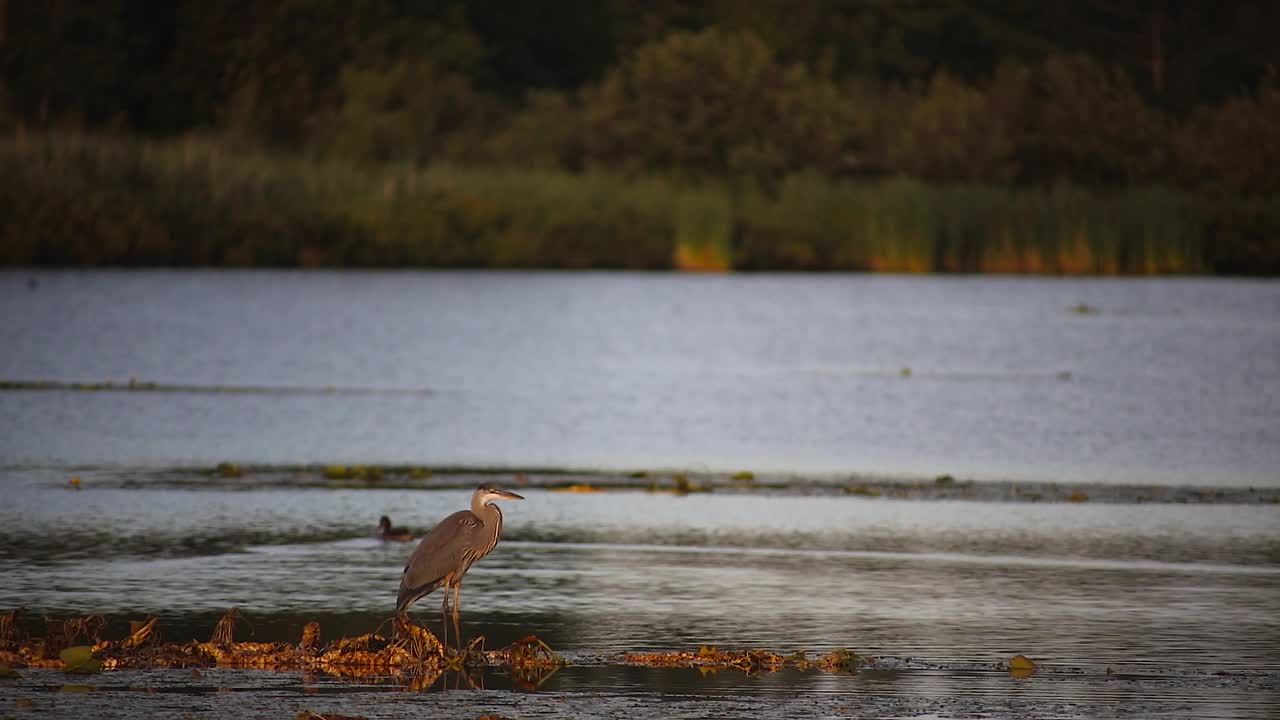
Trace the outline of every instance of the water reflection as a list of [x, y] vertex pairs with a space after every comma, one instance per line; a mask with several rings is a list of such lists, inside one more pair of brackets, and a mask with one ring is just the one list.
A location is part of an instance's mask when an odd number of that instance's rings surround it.
[[1098, 673], [1056, 674], [1021, 683], [997, 671], [942, 669], [877, 670], [839, 675], [789, 670], [755, 677], [733, 672], [705, 674], [693, 669], [654, 669], [620, 666], [578, 665], [561, 669], [536, 693], [523, 689], [502, 674], [485, 669], [473, 674], [448, 672], [424, 687], [402, 678], [348, 678], [300, 673], [209, 670], [196, 679], [175, 672], [121, 671], [74, 686], [64, 685], [57, 671], [30, 671], [19, 684], [8, 684], [9, 711], [17, 717], [88, 715], [107, 718], [137, 716], [178, 718], [197, 713], [218, 717], [251, 714], [290, 716], [308, 710], [347, 715], [363, 713], [387, 717], [476, 717], [489, 713], [526, 717], [616, 717], [649, 718], [724, 716], [817, 717], [1009, 717], [1034, 716], [1076, 718], [1122, 715], [1136, 717], [1269, 718], [1275, 707], [1274, 697], [1265, 687], [1238, 678], [1215, 681], [1202, 676], [1163, 680], [1157, 677], [1120, 677]]

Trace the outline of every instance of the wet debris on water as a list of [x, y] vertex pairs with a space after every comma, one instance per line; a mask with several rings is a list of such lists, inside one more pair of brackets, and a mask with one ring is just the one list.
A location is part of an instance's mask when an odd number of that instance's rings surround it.
[[313, 621], [304, 626], [302, 636], [299, 645], [299, 649], [305, 652], [314, 652], [319, 649], [320, 635], [320, 626], [318, 622]]
[[381, 482], [384, 477], [384, 471], [382, 467], [374, 465], [359, 465], [353, 466], [331, 465], [324, 468], [323, 474], [326, 479], [333, 480], [360, 480], [375, 483]]
[[216, 465], [215, 472], [218, 476], [225, 478], [237, 478], [245, 476], [244, 469], [238, 464], [230, 462], [223, 462]]
[[120, 642], [121, 649], [135, 649], [159, 642], [159, 633], [156, 629], [157, 620], [156, 616], [149, 616], [145, 621], [130, 621], [130, 635]]
[[44, 637], [28, 637], [19, 626], [20, 609], [0, 614], [0, 665], [11, 672], [28, 667], [59, 669], [69, 672], [96, 672], [100, 670], [221, 667], [268, 670], [305, 671], [354, 676], [383, 675], [409, 676], [414, 686], [429, 687], [447, 670], [467, 671], [480, 666], [499, 666], [507, 669], [520, 683], [535, 687], [566, 663], [544, 642], [532, 635], [499, 650], [485, 651], [483, 637], [475, 638], [465, 649], [446, 648], [430, 630], [401, 614], [392, 621], [390, 638], [376, 632], [322, 643], [319, 622], [305, 624], [299, 643], [236, 641], [236, 630], [243, 617], [236, 608], [229, 609], [218, 622], [208, 642], [162, 643], [156, 617], [130, 623], [130, 634], [118, 640], [102, 640], [100, 635], [107, 622], [101, 615], [91, 615], [59, 622], [47, 621]]
[[234, 630], [239, 613], [237, 608], [233, 607], [227, 610], [217, 624], [211, 637], [210, 643], [225, 645], [231, 644], [234, 640]]
[[486, 657], [490, 664], [500, 665], [509, 668], [513, 680], [526, 690], [534, 690], [540, 687], [566, 662], [544, 642], [532, 634], [513, 643], [509, 647], [487, 653]]
[[1037, 664], [1024, 655], [1020, 654], [1015, 656], [1009, 661], [1008, 671], [1012, 678], [1019, 680], [1027, 679], [1036, 673], [1038, 669]]
[[748, 674], [768, 673], [790, 668], [806, 670], [815, 668], [827, 672], [837, 673], [842, 672], [853, 673], [875, 659], [846, 649], [839, 649], [828, 653], [815, 660], [810, 660], [803, 651], [785, 655], [763, 649], [728, 651], [723, 651], [714, 646], [703, 646], [697, 652], [651, 653], [635, 653], [624, 655], [623, 663], [646, 667], [684, 667], [697, 668], [706, 673], [729, 669], [736, 669]]
[[646, 488], [649, 493], [668, 493], [678, 496], [686, 496], [693, 493], [703, 493], [713, 491], [710, 482], [696, 482], [691, 480], [688, 473], [682, 472], [676, 472], [671, 475], [671, 484], [662, 483], [659, 479], [650, 480]]
[[579, 493], [594, 493], [603, 491], [596, 485], [581, 483], [559, 486], [552, 486], [547, 489], [554, 492]]
[[4, 613], [0, 613], [0, 650], [4, 650], [23, 641], [25, 637], [22, 633], [18, 625], [19, 618], [23, 613], [23, 609], [16, 609]]
[[871, 663], [875, 659], [847, 649], [837, 649], [826, 654], [818, 661], [817, 666], [821, 669], [828, 672], [838, 672], [855, 673], [859, 668]]

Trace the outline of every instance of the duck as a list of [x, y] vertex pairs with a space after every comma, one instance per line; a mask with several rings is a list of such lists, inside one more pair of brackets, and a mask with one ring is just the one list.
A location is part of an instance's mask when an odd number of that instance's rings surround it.
[[379, 524], [380, 538], [385, 541], [402, 542], [409, 542], [414, 539], [413, 535], [409, 529], [402, 527], [393, 527], [390, 518], [384, 514], [380, 519]]

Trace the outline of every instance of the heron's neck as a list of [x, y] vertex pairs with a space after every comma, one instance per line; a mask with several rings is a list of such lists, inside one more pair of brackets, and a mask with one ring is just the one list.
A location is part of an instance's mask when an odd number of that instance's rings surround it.
[[484, 523], [486, 527], [491, 527], [496, 532], [500, 532], [503, 518], [500, 509], [491, 501], [487, 503], [482, 503], [477, 500], [473, 500], [472, 505], [472, 512]]

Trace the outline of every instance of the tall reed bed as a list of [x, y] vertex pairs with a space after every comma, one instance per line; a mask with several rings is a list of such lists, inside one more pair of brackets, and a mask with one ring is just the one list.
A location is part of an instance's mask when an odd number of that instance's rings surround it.
[[752, 195], [744, 214], [745, 237], [736, 252], [735, 266], [752, 270], [773, 267], [911, 272], [979, 272], [1080, 274], [1148, 274], [1205, 272], [1199, 251], [1205, 227], [1194, 202], [1182, 194], [1160, 188], [1091, 191], [1064, 185], [1047, 189], [1015, 188], [984, 185], [931, 185], [908, 179], [834, 183], [812, 175], [787, 177], [776, 196]]
[[0, 265], [353, 266], [797, 270], [1091, 274], [1204, 273], [1206, 224], [1199, 201], [1159, 187], [1091, 191], [1067, 185], [1044, 189], [975, 185], [933, 185], [907, 179], [837, 181], [815, 174], [792, 174], [767, 191], [722, 183], [602, 172], [572, 173], [523, 169], [389, 166], [356, 168], [261, 152], [209, 139], [191, 138], [166, 142], [39, 135], [0, 142]]

